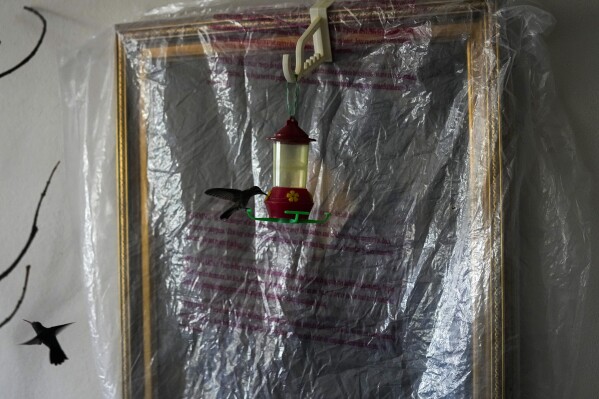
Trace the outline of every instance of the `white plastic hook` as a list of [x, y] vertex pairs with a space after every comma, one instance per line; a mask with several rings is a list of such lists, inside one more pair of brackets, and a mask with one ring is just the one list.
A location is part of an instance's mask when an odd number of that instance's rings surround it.
[[[290, 56], [287, 54], [283, 55], [283, 70], [286, 80], [290, 83], [295, 83], [303, 76], [307, 74], [324, 62], [332, 62], [332, 57], [328, 24], [327, 10], [334, 2], [334, 0], [320, 0], [310, 8], [311, 24], [298, 40], [295, 55], [296, 62], [295, 71], [290, 64]], [[304, 60], [304, 47], [307, 40], [313, 37], [314, 55]]]

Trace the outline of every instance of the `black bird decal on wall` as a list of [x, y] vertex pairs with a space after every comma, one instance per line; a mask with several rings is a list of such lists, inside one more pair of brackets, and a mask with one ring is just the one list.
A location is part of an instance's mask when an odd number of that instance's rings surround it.
[[62, 364], [68, 358], [60, 346], [56, 337], [59, 332], [69, 325], [74, 323], [69, 323], [52, 327], [46, 328], [39, 322], [31, 322], [27, 320], [23, 320], [31, 324], [37, 334], [35, 338], [21, 344], [22, 345], [31, 345], [38, 344], [36, 345], [45, 344], [50, 350], [50, 363], [56, 365]]
[[225, 188], [213, 188], [205, 191], [206, 194], [219, 198], [234, 202], [234, 205], [226, 210], [220, 217], [222, 219], [228, 219], [236, 210], [246, 209], [247, 204], [252, 196], [259, 194], [266, 195], [259, 187], [254, 186], [246, 190], [242, 190]]

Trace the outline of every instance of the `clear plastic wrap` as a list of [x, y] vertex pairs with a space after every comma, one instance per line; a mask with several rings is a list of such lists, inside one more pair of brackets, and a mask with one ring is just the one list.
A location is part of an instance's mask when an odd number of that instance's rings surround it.
[[[590, 253], [586, 245], [588, 198], [582, 189], [588, 180], [578, 161], [567, 122], [559, 109], [541, 36], [553, 21], [549, 15], [531, 7], [500, 7], [485, 1], [342, 3], [332, 6], [330, 29], [334, 60], [302, 80], [297, 120], [312, 139], [307, 183], [316, 203], [313, 216], [332, 211], [330, 222], [320, 226], [272, 224], [253, 221], [241, 212], [224, 221], [217, 218], [226, 205], [204, 194], [209, 187], [272, 187], [272, 145], [267, 139], [286, 123], [286, 89], [280, 62], [309, 23], [308, 5], [238, 6], [215, 2], [168, 6], [149, 13], [146, 21], [117, 27], [116, 54], [113, 32], [101, 36], [62, 60], [62, 73], [67, 122], [67, 166], [80, 189], [72, 194], [78, 217], [94, 348], [105, 397], [224, 398], [432, 398], [567, 397], [572, 385], [568, 373], [575, 361]], [[259, 215], [267, 213], [260, 197], [249, 203]]]

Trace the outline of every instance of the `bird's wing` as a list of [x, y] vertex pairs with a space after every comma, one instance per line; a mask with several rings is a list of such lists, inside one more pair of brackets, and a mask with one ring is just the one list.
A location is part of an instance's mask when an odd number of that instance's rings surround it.
[[63, 329], [72, 324], [75, 324], [73, 323], [69, 323], [65, 324], [51, 327], [49, 329], [53, 331], [56, 335], [57, 334], [63, 330]]
[[239, 205], [235, 205], [233, 206], [220, 215], [220, 219], [228, 219], [234, 212], [244, 208], [237, 206]]
[[41, 342], [38, 337], [36, 337], [28, 341], [22, 343], [19, 345], [40, 345], [41, 343]]
[[241, 197], [241, 191], [236, 189], [218, 188], [213, 188], [205, 191], [206, 194], [219, 198], [234, 202], [240, 201]]

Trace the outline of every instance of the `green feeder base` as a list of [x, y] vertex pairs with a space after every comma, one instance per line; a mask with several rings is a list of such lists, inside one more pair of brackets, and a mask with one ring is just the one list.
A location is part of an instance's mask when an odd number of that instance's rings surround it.
[[283, 213], [291, 215], [295, 215], [294, 217], [289, 219], [285, 218], [262, 218], [254, 217], [252, 208], [247, 208], [247, 215], [252, 219], [256, 221], [261, 221], [278, 223], [293, 224], [322, 224], [327, 222], [331, 216], [331, 212], [324, 212], [326, 218], [319, 220], [315, 220], [307, 219], [299, 220], [300, 215], [304, 216], [308, 216], [311, 212], [297, 211], [287, 210]]

